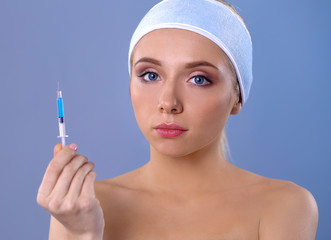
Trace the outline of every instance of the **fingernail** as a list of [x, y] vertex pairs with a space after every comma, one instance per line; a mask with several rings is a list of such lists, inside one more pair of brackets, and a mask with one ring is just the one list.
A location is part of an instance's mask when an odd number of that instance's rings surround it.
[[79, 147], [75, 144], [73, 143], [69, 145], [69, 148], [74, 150], [75, 152], [78, 148]]

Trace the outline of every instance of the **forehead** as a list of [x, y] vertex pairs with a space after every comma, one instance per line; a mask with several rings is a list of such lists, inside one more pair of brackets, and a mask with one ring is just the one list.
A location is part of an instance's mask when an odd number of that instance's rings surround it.
[[132, 60], [138, 59], [142, 57], [148, 56], [153, 57], [167, 57], [175, 59], [181, 58], [184, 62], [186, 58], [191, 61], [193, 59], [206, 60], [215, 62], [227, 62], [227, 57], [223, 51], [219, 46], [209, 39], [197, 33], [191, 31], [180, 29], [169, 29], [161, 29], [155, 30], [143, 36], [137, 44], [133, 52], [132, 56]]

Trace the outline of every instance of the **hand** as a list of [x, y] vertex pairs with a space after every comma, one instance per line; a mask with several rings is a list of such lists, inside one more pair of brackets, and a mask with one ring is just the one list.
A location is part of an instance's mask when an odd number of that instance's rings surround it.
[[93, 170], [94, 166], [93, 162], [88, 162], [88, 159], [84, 156], [77, 154], [77, 145], [73, 144], [63, 147], [58, 143], [54, 148], [54, 157], [49, 164], [39, 189], [37, 197], [38, 204], [44, 208], [65, 227], [68, 235], [77, 237], [80, 236], [84, 237], [89, 236], [92, 238], [102, 236], [104, 227], [104, 219], [102, 210], [99, 202], [95, 195], [94, 184], [96, 178], [96, 174]]

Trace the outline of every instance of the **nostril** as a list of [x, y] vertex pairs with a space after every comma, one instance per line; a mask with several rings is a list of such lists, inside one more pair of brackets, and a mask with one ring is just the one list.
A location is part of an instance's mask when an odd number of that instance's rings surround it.
[[178, 113], [178, 109], [177, 108], [173, 108], [171, 111], [171, 113]]
[[177, 114], [181, 112], [182, 112], [183, 108], [181, 104], [178, 100], [173, 97], [166, 98], [160, 99], [158, 106], [158, 110], [164, 113], [173, 114]]

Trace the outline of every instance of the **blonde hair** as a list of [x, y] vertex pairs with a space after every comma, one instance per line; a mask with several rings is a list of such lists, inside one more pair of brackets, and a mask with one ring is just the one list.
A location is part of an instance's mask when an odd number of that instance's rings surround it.
[[[223, 157], [227, 160], [231, 162], [232, 162], [232, 158], [231, 156], [230, 149], [226, 133], [226, 131], [225, 126], [224, 128], [221, 135], [221, 145]], [[242, 102], [241, 97], [240, 88], [236, 73], [232, 63], [231, 62], [229, 58], [228, 57], [229, 65], [230, 65], [232, 69], [231, 69], [234, 74], [235, 77], [233, 82], [234, 84], [234, 90], [238, 97], [238, 101]], [[215, 0], [225, 5], [237, 15], [243, 23], [245, 25], [246, 25], [243, 19], [236, 10], [231, 4], [224, 0]]]

